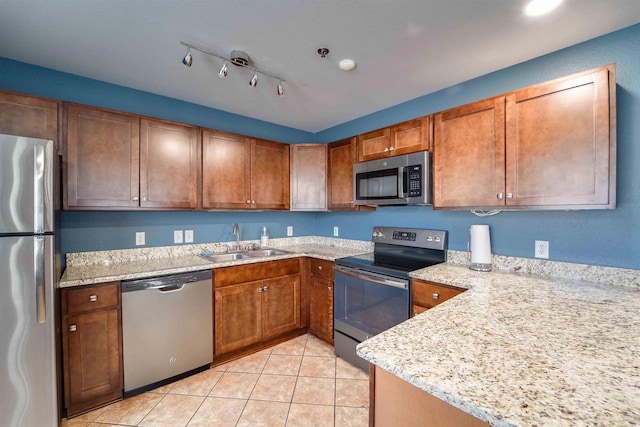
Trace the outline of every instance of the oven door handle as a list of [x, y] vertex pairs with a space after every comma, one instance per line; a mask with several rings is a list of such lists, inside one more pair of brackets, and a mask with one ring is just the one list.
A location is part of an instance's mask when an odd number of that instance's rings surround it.
[[337, 272], [356, 278], [376, 283], [383, 285], [388, 286], [399, 288], [407, 290], [408, 288], [408, 281], [401, 281], [393, 280], [381, 277], [377, 275], [369, 274], [365, 272], [360, 271], [356, 271], [339, 266], [335, 266], [334, 269]]

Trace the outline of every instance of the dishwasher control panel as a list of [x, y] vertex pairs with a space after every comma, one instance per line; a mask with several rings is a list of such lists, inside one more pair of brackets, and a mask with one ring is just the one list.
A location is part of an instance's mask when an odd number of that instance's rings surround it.
[[148, 289], [156, 289], [168, 287], [175, 287], [190, 283], [206, 280], [211, 280], [212, 276], [211, 270], [204, 270], [206, 271], [192, 272], [181, 274], [154, 277], [122, 281], [121, 284], [121, 292], [123, 293], [143, 290]]

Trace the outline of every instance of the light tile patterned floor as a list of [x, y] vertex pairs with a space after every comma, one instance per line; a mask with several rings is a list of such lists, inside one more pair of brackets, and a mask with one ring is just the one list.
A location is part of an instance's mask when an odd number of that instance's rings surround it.
[[369, 390], [367, 374], [334, 355], [333, 347], [311, 335], [304, 335], [276, 346], [159, 388], [63, 422], [62, 427], [149, 426], [177, 427], [181, 426], [220, 427], [232, 426], [343, 427], [366, 427], [368, 423], [368, 396]]

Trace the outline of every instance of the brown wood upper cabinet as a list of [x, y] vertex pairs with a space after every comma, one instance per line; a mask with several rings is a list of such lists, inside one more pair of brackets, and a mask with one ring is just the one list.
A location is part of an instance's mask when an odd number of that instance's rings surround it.
[[327, 209], [327, 144], [290, 144], [291, 158], [291, 210], [308, 211], [322, 211]]
[[450, 209], [488, 208], [587, 209], [615, 209], [616, 155], [616, 127], [615, 64], [607, 66], [530, 87], [501, 96], [455, 108], [435, 115], [434, 148], [434, 208]]
[[5, 134], [53, 140], [58, 142], [58, 102], [53, 100], [5, 91], [0, 91], [0, 133]]
[[358, 162], [360, 162], [409, 153], [428, 150], [430, 145], [431, 123], [430, 115], [420, 118], [397, 124], [390, 127], [362, 134], [357, 137], [358, 155]]
[[191, 126], [142, 118], [132, 115], [70, 104], [66, 108], [67, 125], [64, 202], [67, 209], [118, 208], [192, 209], [197, 207], [198, 159], [198, 149], [199, 145], [197, 128]]
[[328, 146], [328, 210], [375, 210], [375, 207], [365, 206], [357, 206], [353, 204], [353, 164], [357, 162], [357, 153], [356, 142], [357, 138], [353, 137], [331, 143]]
[[289, 146], [286, 144], [249, 138], [241, 135], [206, 129], [203, 131], [202, 166], [203, 182], [202, 191], [202, 207], [206, 209], [250, 209], [273, 210], [288, 210], [290, 205], [289, 194], [290, 167], [289, 160]]

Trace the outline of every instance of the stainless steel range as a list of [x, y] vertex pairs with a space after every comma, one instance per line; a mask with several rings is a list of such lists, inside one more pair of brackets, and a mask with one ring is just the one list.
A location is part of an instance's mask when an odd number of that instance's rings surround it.
[[409, 272], [440, 263], [445, 262], [448, 243], [448, 235], [447, 231], [409, 228], [381, 227], [375, 226], [372, 233], [372, 240], [375, 244], [373, 253], [337, 259], [335, 263], [334, 330], [335, 354], [364, 370], [368, 369], [368, 363], [357, 356], [355, 350], [357, 344], [410, 318], [411, 282]]

